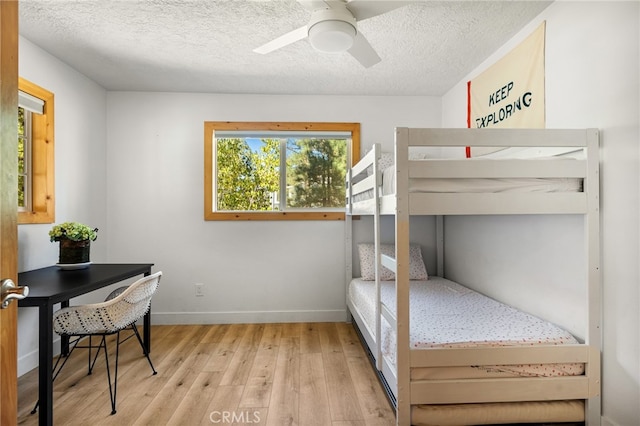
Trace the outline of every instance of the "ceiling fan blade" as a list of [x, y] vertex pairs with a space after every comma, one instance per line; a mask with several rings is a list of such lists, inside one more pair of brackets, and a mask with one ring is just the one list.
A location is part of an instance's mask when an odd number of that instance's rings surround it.
[[324, 9], [329, 9], [334, 8], [343, 7], [347, 4], [347, 0], [297, 0], [302, 6], [308, 10], [313, 11]]
[[347, 8], [353, 15], [357, 21], [363, 20], [386, 13], [409, 4], [416, 3], [416, 1], [365, 1], [353, 0], [347, 3]]
[[303, 6], [304, 8], [308, 10], [313, 11], [320, 9], [326, 9], [331, 7], [328, 3], [323, 0], [297, 0], [299, 4]]
[[307, 26], [304, 26], [283, 35], [253, 50], [254, 52], [262, 54], [266, 54], [283, 47], [303, 39], [307, 37], [308, 33]]
[[381, 61], [381, 59], [367, 40], [359, 31], [354, 40], [354, 45], [347, 51], [366, 68], [368, 68], [376, 64]]

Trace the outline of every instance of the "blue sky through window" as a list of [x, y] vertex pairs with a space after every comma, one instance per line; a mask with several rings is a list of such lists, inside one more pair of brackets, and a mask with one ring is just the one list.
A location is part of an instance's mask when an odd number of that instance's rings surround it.
[[252, 138], [248, 137], [245, 139], [251, 150], [255, 152], [259, 152], [263, 144], [262, 140], [259, 138]]

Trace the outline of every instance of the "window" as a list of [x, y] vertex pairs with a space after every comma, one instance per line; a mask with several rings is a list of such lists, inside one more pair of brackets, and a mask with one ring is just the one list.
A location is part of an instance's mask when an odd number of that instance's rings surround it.
[[21, 212], [29, 211], [31, 206], [31, 180], [29, 172], [31, 168], [31, 151], [32, 127], [31, 112], [20, 105], [18, 108], [18, 210]]
[[345, 196], [345, 177], [347, 166], [352, 159], [359, 160], [360, 132], [360, 123], [205, 122], [205, 220], [344, 220]]
[[35, 223], [53, 223], [55, 219], [54, 208], [55, 204], [54, 189], [54, 94], [24, 79], [19, 78], [18, 136], [18, 223], [22, 224]]

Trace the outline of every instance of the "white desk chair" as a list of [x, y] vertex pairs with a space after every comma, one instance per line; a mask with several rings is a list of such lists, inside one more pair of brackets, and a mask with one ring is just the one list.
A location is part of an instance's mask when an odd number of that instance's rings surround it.
[[[58, 368], [62, 353], [56, 362], [54, 369], [53, 381], [57, 377], [71, 355], [76, 348], [89, 348], [89, 359], [88, 374], [91, 374], [99, 353], [103, 348], [108, 379], [112, 411], [112, 415], [116, 413], [117, 382], [119, 350], [119, 345], [135, 335], [152, 370], [154, 375], [157, 374], [135, 324], [139, 320], [148, 312], [152, 297], [158, 288], [162, 272], [158, 272], [151, 275], [143, 277], [127, 287], [120, 288], [111, 293], [104, 302], [66, 307], [55, 312], [53, 318], [53, 328], [58, 335], [75, 338], [70, 344], [71, 350], [62, 363]], [[106, 340], [106, 336], [116, 334], [116, 351], [114, 381], [112, 385]], [[121, 340], [120, 331], [130, 329], [134, 333]], [[100, 336], [100, 342], [98, 346], [91, 346], [91, 336]], [[78, 344], [84, 337], [89, 337], [89, 344], [79, 346]], [[91, 348], [98, 348], [92, 361]], [[37, 410], [37, 402], [32, 413]]]

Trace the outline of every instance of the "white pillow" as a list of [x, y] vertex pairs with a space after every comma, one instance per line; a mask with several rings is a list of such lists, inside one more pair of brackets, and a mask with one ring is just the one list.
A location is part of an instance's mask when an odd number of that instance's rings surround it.
[[411, 160], [421, 160], [428, 159], [430, 158], [427, 152], [425, 152], [414, 150], [410, 150], [409, 152], [408, 159]]
[[[370, 243], [362, 243], [358, 245], [361, 274], [362, 280], [375, 280], [375, 253], [374, 244]], [[426, 267], [423, 260], [420, 246], [411, 244], [409, 252], [410, 261], [409, 272], [409, 280], [427, 280], [428, 278]], [[387, 281], [395, 280], [395, 274], [384, 266], [380, 267], [380, 280]], [[382, 254], [395, 257], [395, 246], [392, 244], [381, 244], [380, 249]]]
[[[394, 165], [394, 154], [390, 152], [381, 152], [381, 157], [378, 163], [378, 168], [381, 172], [382, 171]], [[373, 172], [372, 167], [367, 168], [367, 175], [370, 176]]]
[[379, 168], [380, 170], [384, 170], [394, 165], [394, 154], [391, 152], [381, 152], [381, 157], [378, 164], [379, 164]]

